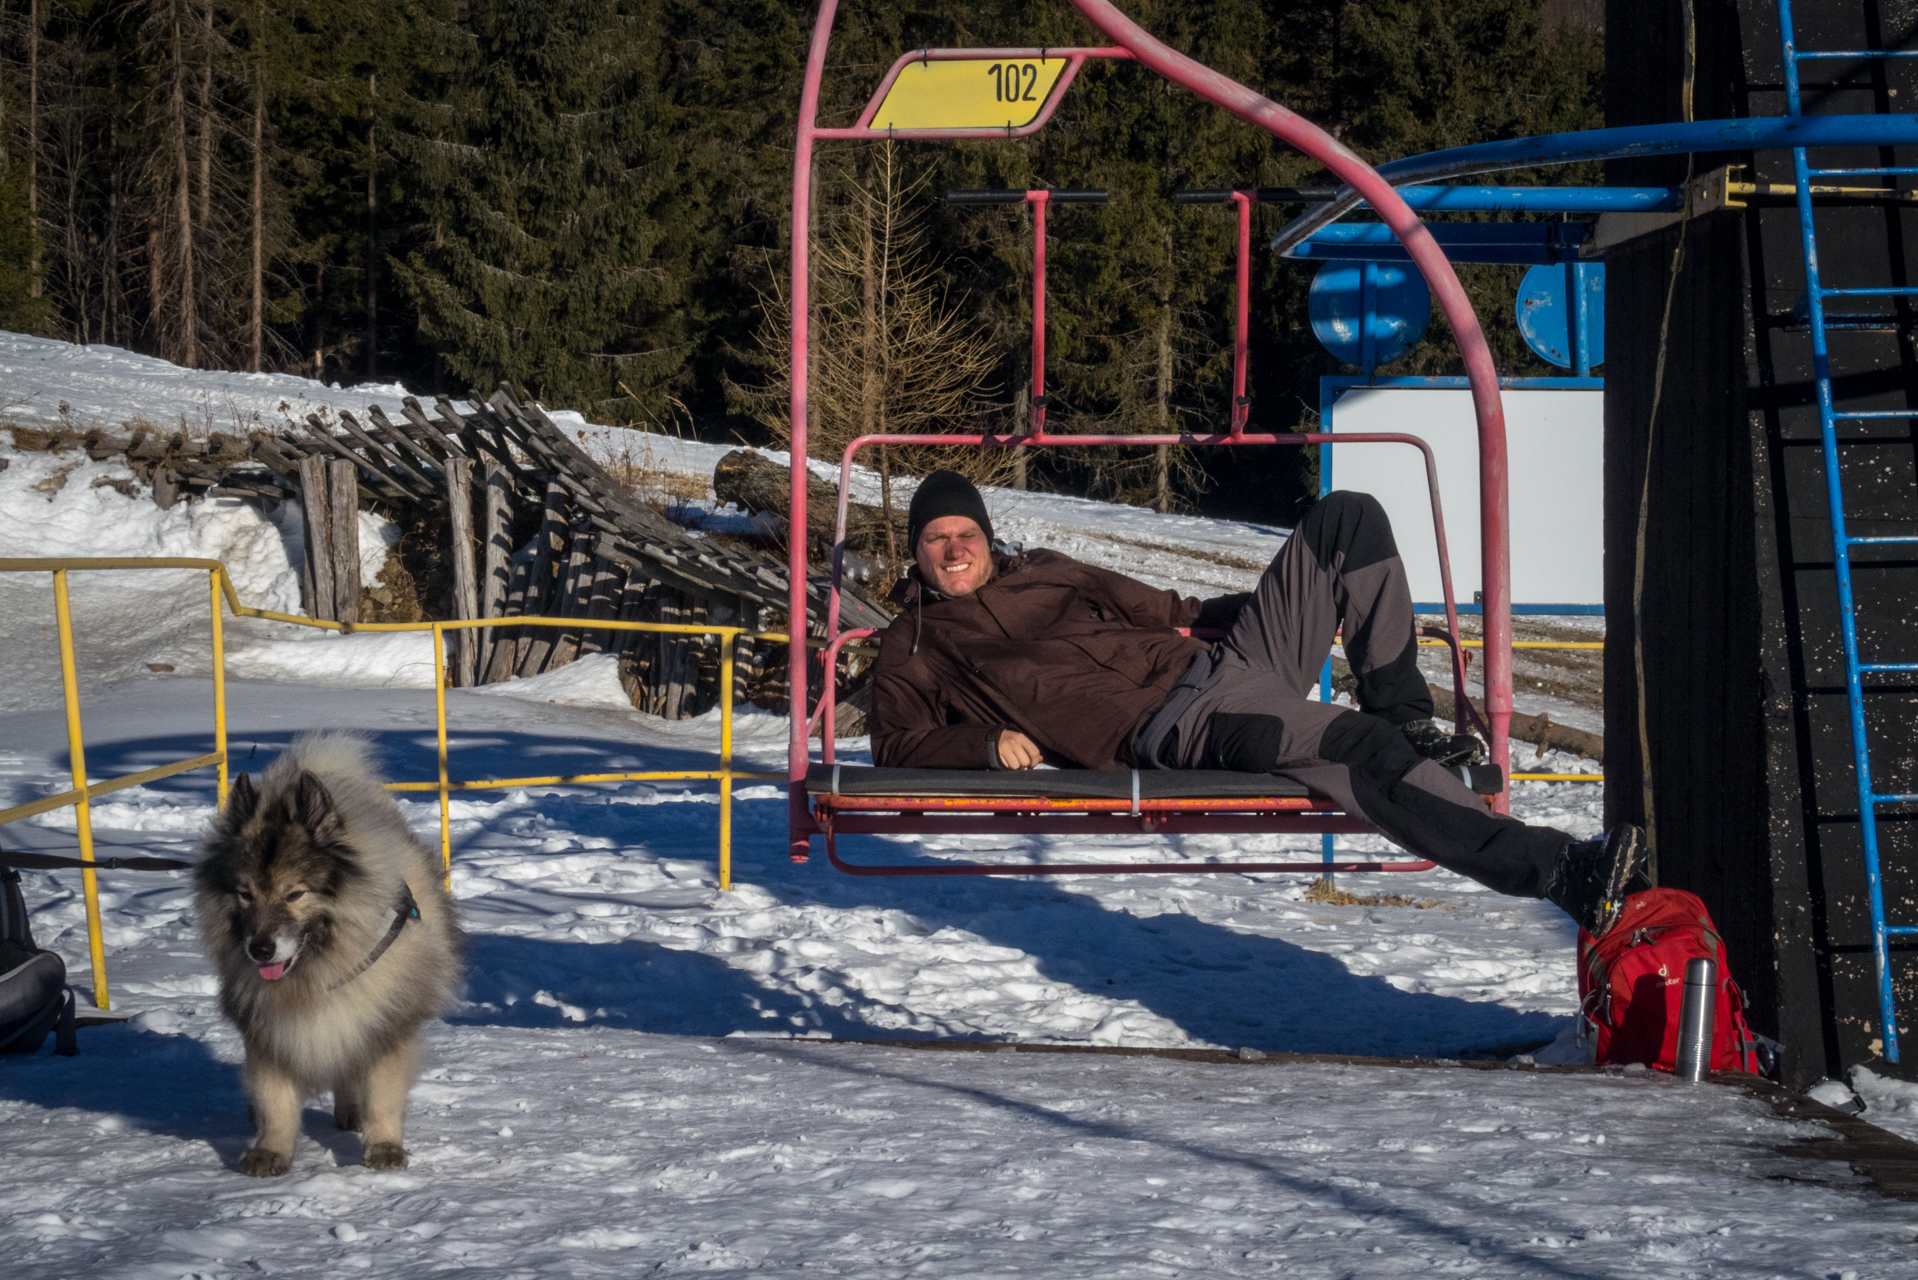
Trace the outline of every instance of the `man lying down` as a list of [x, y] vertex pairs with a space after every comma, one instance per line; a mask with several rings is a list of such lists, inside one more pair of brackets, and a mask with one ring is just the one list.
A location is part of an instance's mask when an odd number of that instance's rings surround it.
[[[1384, 509], [1369, 495], [1334, 491], [1312, 508], [1251, 592], [1198, 602], [1045, 549], [1009, 555], [994, 552], [990, 518], [977, 488], [956, 473], [939, 470], [923, 480], [909, 507], [909, 541], [916, 561], [891, 598], [902, 611], [882, 637], [872, 712], [873, 756], [878, 766], [974, 770], [1036, 767], [1206, 769], [1282, 773], [1361, 816], [1405, 849], [1504, 894], [1548, 898], [1596, 936], [1611, 926], [1645, 864], [1643, 832], [1629, 825], [1589, 842], [1492, 813], [1453, 770], [1483, 748], [1476, 738], [1443, 732], [1416, 662], [1415, 623], [1407, 580]], [[1326, 655], [1340, 629], [1357, 685], [1358, 712], [1308, 699]], [[1178, 627], [1223, 631], [1217, 643], [1180, 635]]]

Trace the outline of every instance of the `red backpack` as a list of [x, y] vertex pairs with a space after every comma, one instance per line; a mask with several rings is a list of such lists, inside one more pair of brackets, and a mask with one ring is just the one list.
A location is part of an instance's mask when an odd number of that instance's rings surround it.
[[1731, 977], [1728, 958], [1704, 903], [1690, 892], [1660, 888], [1629, 895], [1618, 922], [1598, 940], [1582, 929], [1579, 935], [1581, 1016], [1596, 1039], [1595, 1064], [1642, 1063], [1665, 1072], [1675, 1069], [1686, 961], [1700, 956], [1715, 961], [1719, 973], [1710, 1070], [1761, 1074], [1760, 1045], [1745, 1020], [1742, 993]]

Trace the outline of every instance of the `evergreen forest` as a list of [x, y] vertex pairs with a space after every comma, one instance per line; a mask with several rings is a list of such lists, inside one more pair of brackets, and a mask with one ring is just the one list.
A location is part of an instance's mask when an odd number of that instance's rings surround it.
[[[456, 394], [508, 380], [545, 402], [607, 421], [760, 444], [779, 440], [793, 125], [814, 4], [797, 0], [0, 0], [0, 328], [150, 353], [192, 367], [290, 371], [345, 384], [373, 380]], [[1007, 428], [1027, 411], [1031, 215], [1023, 208], [947, 206], [949, 187], [1105, 187], [1107, 205], [1054, 207], [1048, 244], [1049, 426], [1112, 432], [1215, 427], [1229, 414], [1233, 220], [1227, 207], [1172, 203], [1181, 188], [1323, 185], [1317, 166], [1133, 65], [1091, 62], [1048, 127], [1021, 141], [822, 145], [818, 197], [821, 329], [834, 345], [819, 390], [823, 431]], [[1602, 24], [1581, 0], [1127, 0], [1123, 9], [1164, 40], [1316, 121], [1372, 162], [1479, 141], [1601, 126]], [[1063, 0], [844, 0], [827, 69], [821, 122], [849, 124], [896, 56], [919, 46], [1065, 46], [1096, 36]], [[1309, 451], [1210, 457], [1119, 451], [1036, 461], [1022, 484], [1283, 521], [1312, 483]], [[1304, 301], [1314, 264], [1277, 260], [1261, 246], [1301, 205], [1257, 208], [1250, 396], [1254, 429], [1287, 430], [1315, 422], [1318, 376], [1345, 370], [1311, 338]], [[1461, 267], [1507, 372], [1546, 373], [1518, 339], [1510, 310], [1519, 268]], [[1436, 314], [1424, 342], [1384, 372], [1456, 373], [1457, 356]], [[1596, 179], [1563, 171], [1499, 181]]]

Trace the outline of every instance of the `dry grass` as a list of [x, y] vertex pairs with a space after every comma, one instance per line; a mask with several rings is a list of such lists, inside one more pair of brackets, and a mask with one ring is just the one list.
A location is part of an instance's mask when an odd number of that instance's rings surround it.
[[1389, 894], [1355, 895], [1339, 888], [1327, 877], [1315, 881], [1302, 895], [1306, 901], [1328, 905], [1374, 907], [1410, 907], [1423, 910], [1443, 907], [1443, 903], [1436, 899], [1416, 899], [1410, 896]]
[[630, 438], [621, 439], [615, 452], [599, 461], [613, 479], [637, 498], [678, 523], [682, 523], [691, 503], [712, 497], [710, 478], [666, 467], [656, 455], [649, 434], [642, 431], [629, 431], [624, 435], [638, 438], [636, 443]]

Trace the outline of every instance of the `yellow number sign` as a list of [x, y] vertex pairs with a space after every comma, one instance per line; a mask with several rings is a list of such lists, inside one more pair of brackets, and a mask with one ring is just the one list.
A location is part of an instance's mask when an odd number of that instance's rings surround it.
[[872, 129], [1018, 128], [1030, 123], [1037, 115], [1069, 62], [1062, 58], [989, 61], [981, 60], [913, 62], [901, 71], [869, 124]]

